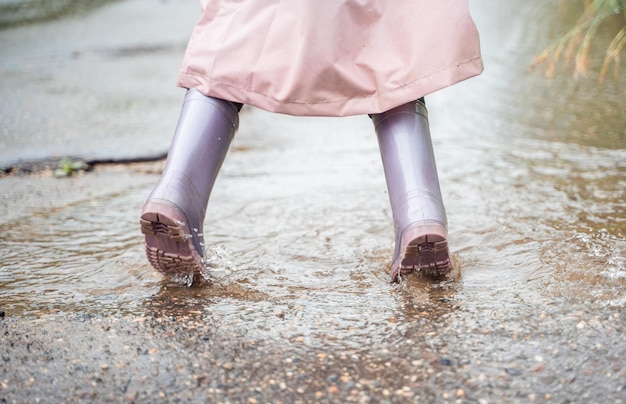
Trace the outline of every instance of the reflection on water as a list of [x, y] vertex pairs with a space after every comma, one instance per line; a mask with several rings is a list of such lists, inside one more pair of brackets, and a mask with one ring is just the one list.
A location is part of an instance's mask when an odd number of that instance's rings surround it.
[[252, 332], [308, 343], [357, 347], [364, 342], [393, 343], [398, 334], [392, 332], [409, 320], [419, 322], [467, 310], [509, 308], [531, 316], [544, 301], [562, 307], [579, 303], [585, 310], [626, 304], [625, 232], [626, 224], [626, 118], [623, 113], [624, 75], [599, 87], [594, 80], [575, 81], [564, 75], [550, 81], [526, 68], [541, 48], [547, 25], [545, 10], [555, 2], [532, 1], [525, 5], [486, 0], [473, 3], [473, 13], [482, 32], [486, 74], [428, 98], [434, 141], [450, 225], [450, 244], [460, 270], [458, 278], [439, 283], [413, 277], [399, 284], [389, 284], [388, 267], [393, 245], [392, 223], [375, 136], [369, 118], [319, 119], [278, 116], [251, 109], [242, 111], [240, 130], [213, 193], [205, 225], [206, 242], [233, 263], [212, 281], [201, 281], [189, 288], [153, 274], [143, 255], [137, 215], [150, 187], [136, 187], [125, 192], [39, 212], [34, 216], [3, 224], [10, 230], [0, 234], [0, 295], [3, 309], [18, 314], [54, 309], [114, 313], [157, 314], [174, 317], [198, 315], [220, 324], [244, 324]]
[[136, 252], [136, 237], [127, 225], [133, 212], [128, 212], [128, 206], [138, 195], [130, 189], [128, 194], [111, 196], [41, 211], [37, 214], [5, 225], [12, 230], [4, 232], [0, 237], [0, 249], [2, 256], [2, 271], [0, 275], [0, 285], [3, 307], [23, 312], [35, 312], [52, 309], [85, 309], [89, 311], [110, 308], [123, 311], [126, 304], [148, 295], [143, 289], [156, 281], [145, 269], [142, 258]]

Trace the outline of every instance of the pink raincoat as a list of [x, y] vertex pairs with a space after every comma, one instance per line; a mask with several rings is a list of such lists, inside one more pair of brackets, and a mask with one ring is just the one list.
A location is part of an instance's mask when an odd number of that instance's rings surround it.
[[190, 38], [177, 85], [186, 88], [196, 88], [206, 95], [252, 105], [265, 110], [293, 115], [342, 116], [383, 112], [481, 73], [482, 69], [478, 33], [469, 13], [468, 0], [210, 0]]

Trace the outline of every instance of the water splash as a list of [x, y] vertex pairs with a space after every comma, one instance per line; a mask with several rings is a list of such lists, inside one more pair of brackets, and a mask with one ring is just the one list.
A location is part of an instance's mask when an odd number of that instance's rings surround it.
[[[224, 246], [216, 246], [207, 248], [203, 240], [203, 234], [197, 227], [191, 229], [194, 234], [184, 234], [185, 239], [192, 239], [195, 235], [200, 241], [200, 246], [203, 251], [202, 265], [203, 267], [199, 274], [191, 272], [181, 272], [169, 275], [169, 279], [173, 282], [184, 286], [191, 287], [197, 279], [198, 275], [208, 281], [217, 282], [223, 282], [231, 279], [231, 274], [236, 271], [236, 267], [230, 255]], [[177, 224], [183, 228], [185, 223], [178, 220]]]
[[194, 281], [195, 275], [192, 273], [177, 273], [179, 274], [174, 274], [169, 277], [171, 281], [179, 284], [184, 286], [191, 287]]
[[204, 267], [200, 274], [205, 280], [222, 282], [230, 280], [232, 278], [232, 274], [236, 272], [236, 266], [229, 253], [224, 246], [216, 246], [208, 249], [205, 246], [205, 258], [203, 261]]

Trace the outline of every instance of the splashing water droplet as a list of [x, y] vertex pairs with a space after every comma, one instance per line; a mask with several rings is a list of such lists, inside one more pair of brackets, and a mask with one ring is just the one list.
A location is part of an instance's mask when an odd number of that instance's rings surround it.
[[194, 273], [183, 273], [179, 274], [174, 274], [170, 276], [170, 280], [181, 285], [183, 285], [189, 287], [193, 284], [194, 277]]
[[204, 267], [200, 274], [205, 280], [216, 280], [223, 281], [228, 279], [230, 275], [236, 271], [236, 267], [225, 248], [222, 246], [211, 248], [211, 251], [205, 251], [205, 257], [209, 257], [203, 260]]

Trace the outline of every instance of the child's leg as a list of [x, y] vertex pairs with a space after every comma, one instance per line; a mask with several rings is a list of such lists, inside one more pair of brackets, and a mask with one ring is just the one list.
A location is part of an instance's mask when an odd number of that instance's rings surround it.
[[234, 103], [205, 96], [198, 91], [191, 89], [186, 94], [181, 113], [168, 155], [164, 171], [158, 183], [149, 196], [143, 208], [140, 221], [142, 232], [145, 236], [145, 246], [148, 259], [154, 268], [165, 274], [178, 274], [199, 273], [203, 267], [203, 224], [208, 201], [213, 185], [238, 125], [238, 110]]
[[396, 238], [391, 271], [392, 279], [396, 280], [399, 275], [415, 270], [429, 275], [438, 276], [444, 275], [452, 271], [447, 242], [447, 222], [441, 194], [430, 135], [426, 108], [422, 98], [420, 100], [403, 105], [383, 113], [372, 116], [377, 134], [393, 215]]

